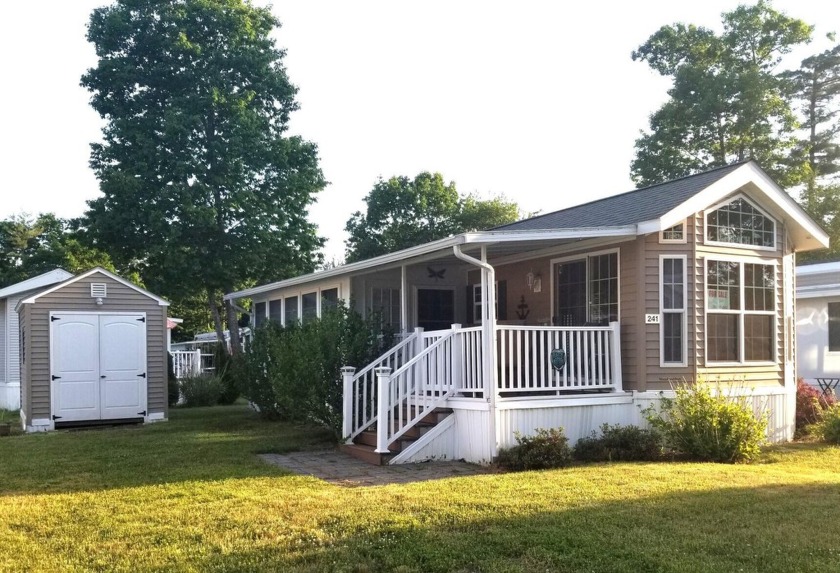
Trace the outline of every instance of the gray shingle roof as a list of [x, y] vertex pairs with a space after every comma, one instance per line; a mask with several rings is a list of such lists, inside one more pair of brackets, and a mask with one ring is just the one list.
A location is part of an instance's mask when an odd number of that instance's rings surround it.
[[746, 163], [745, 161], [644, 188], [623, 193], [562, 210], [556, 211], [498, 227], [492, 230], [536, 230], [565, 229], [585, 227], [606, 227], [630, 225], [659, 218], [712, 184]]

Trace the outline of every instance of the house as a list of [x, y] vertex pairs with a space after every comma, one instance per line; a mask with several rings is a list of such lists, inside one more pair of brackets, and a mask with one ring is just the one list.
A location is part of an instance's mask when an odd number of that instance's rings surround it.
[[101, 267], [94, 269], [27, 293], [15, 306], [19, 318], [21, 422], [26, 431], [43, 431], [67, 426], [122, 422], [150, 422], [165, 419], [167, 414], [167, 371], [166, 348], [168, 302]]
[[487, 231], [462, 234], [367, 260], [225, 295], [229, 299], [252, 298], [255, 326], [268, 321], [307, 321], [343, 299], [361, 312], [379, 311], [384, 322], [405, 333], [400, 343], [371, 365], [349, 365], [344, 371], [344, 433], [356, 453], [377, 462], [402, 463], [427, 459], [460, 458], [479, 463], [491, 460], [499, 448], [515, 445], [515, 432], [531, 434], [535, 429], [562, 426], [572, 442], [606, 423], [642, 423], [640, 409], [655, 402], [675, 384], [698, 379], [732, 381], [756, 407], [770, 411], [769, 438], [778, 442], [793, 436], [795, 375], [794, 336], [794, 253], [827, 247], [828, 235], [752, 160], [524, 220]]
[[811, 384], [816, 386], [818, 378], [840, 380], [840, 261], [796, 266], [796, 340], [797, 374]]
[[62, 269], [56, 269], [0, 289], [0, 409], [15, 410], [20, 409], [20, 338], [18, 324], [18, 316], [15, 309], [18, 302], [33, 292], [63, 281], [73, 276], [72, 274]]

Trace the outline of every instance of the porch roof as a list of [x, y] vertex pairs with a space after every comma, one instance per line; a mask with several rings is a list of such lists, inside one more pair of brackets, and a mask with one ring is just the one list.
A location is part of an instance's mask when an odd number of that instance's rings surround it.
[[589, 239], [633, 237], [637, 236], [637, 227], [633, 225], [608, 227], [585, 227], [572, 229], [544, 230], [495, 230], [465, 233], [365, 260], [329, 269], [230, 293], [223, 296], [227, 300], [245, 298], [278, 289], [348, 275], [359, 274], [423, 262], [429, 260], [438, 260], [451, 258], [453, 262], [459, 262], [453, 254], [453, 247], [459, 245], [464, 252], [474, 254], [483, 247], [487, 248], [489, 257], [496, 258], [537, 250], [546, 246], [585, 241]]

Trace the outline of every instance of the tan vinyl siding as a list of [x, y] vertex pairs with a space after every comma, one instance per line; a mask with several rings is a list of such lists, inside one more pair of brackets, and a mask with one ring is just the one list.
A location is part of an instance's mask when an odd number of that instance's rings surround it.
[[[692, 216], [685, 221], [685, 229], [686, 243], [660, 243], [659, 233], [647, 235], [644, 239], [644, 275], [643, 279], [644, 289], [643, 308], [637, 322], [644, 331], [644, 346], [645, 390], [668, 390], [674, 383], [693, 379], [696, 358], [692, 350], [695, 345], [696, 316], [692, 310], [692, 302], [697, 291], [693, 282], [696, 272], [693, 261], [696, 221]], [[644, 314], [660, 314], [660, 321], [664, 320], [660, 302], [661, 281], [660, 266], [661, 256], [686, 256], [686, 280], [685, 289], [686, 311], [685, 315], [686, 355], [686, 366], [661, 366], [661, 332], [662, 324], [644, 324]]]
[[[31, 360], [31, 377], [29, 385], [32, 419], [47, 418], [51, 415], [50, 382], [50, 368], [49, 313], [58, 311], [102, 313], [113, 312], [146, 312], [147, 352], [147, 392], [149, 413], [167, 413], [166, 368], [166, 308], [154, 300], [106, 276], [96, 273], [38, 298], [34, 303], [27, 305], [31, 322], [31, 335], [28, 342]], [[90, 282], [107, 283], [107, 295], [102, 306], [97, 306], [90, 294]]]
[[[693, 265], [694, 277], [693, 284], [695, 291], [701, 295], [694, 298], [693, 312], [696, 328], [695, 359], [698, 367], [697, 374], [707, 380], [724, 382], [733, 381], [749, 386], [784, 385], [784, 334], [785, 322], [783, 314], [784, 286], [792, 284], [790, 279], [784, 276], [783, 256], [786, 243], [786, 231], [783, 222], [776, 220], [775, 232], [776, 238], [774, 249], [759, 249], [748, 246], [723, 246], [706, 244], [704, 231], [705, 225], [704, 212], [696, 214], [694, 218], [695, 229], [693, 236], [696, 241], [696, 257]], [[718, 366], [706, 364], [705, 353], [706, 334], [705, 329], [705, 260], [721, 256], [743, 259], [747, 262], [762, 260], [776, 262], [775, 341], [775, 363], [755, 365], [748, 363], [736, 365]], [[761, 203], [749, 198], [760, 207]]]

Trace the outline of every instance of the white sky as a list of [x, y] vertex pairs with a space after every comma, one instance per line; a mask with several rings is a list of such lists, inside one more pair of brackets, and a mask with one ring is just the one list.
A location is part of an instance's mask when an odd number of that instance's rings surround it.
[[[284, 25], [276, 35], [279, 45], [287, 49], [285, 64], [292, 82], [299, 87], [300, 110], [293, 116], [290, 131], [318, 144], [321, 165], [329, 184], [310, 213], [327, 242], [326, 257], [344, 254], [344, 224], [379, 176], [415, 175], [422, 170], [439, 171], [463, 193], [504, 194], [526, 210], [547, 212], [634, 188], [628, 176], [634, 141], [650, 115], [665, 100], [668, 83], [629, 55], [661, 25], [682, 21], [719, 29], [721, 12], [735, 8], [737, 0], [637, 0], [633, 2], [463, 1], [275, 1], [274, 11]], [[89, 143], [98, 139], [101, 121], [88, 105], [89, 94], [78, 85], [81, 74], [96, 63], [93, 49], [84, 38], [90, 11], [107, 0], [45, 0], [4, 3], [0, 27], [2, 150], [0, 154], [0, 219], [16, 213], [56, 212], [61, 217], [79, 216], [98, 193], [98, 184], [88, 166]], [[817, 26], [814, 41], [785, 60], [791, 68], [803, 58], [830, 46], [824, 34], [840, 30], [840, 3], [835, 0], [776, 0], [773, 6]]]

